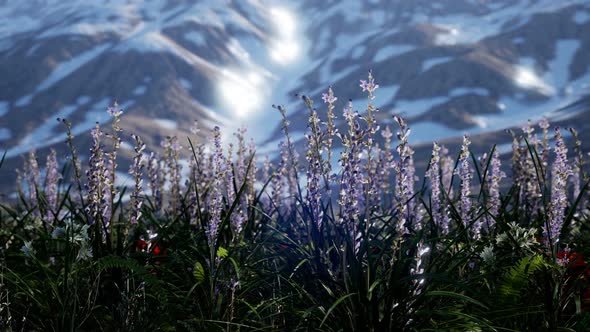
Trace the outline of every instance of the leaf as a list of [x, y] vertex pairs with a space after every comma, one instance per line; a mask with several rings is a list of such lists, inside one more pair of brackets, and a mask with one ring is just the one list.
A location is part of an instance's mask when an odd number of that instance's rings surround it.
[[513, 302], [521, 297], [523, 292], [529, 284], [530, 276], [546, 265], [542, 256], [538, 255], [530, 258], [528, 256], [523, 258], [505, 274], [499, 287], [500, 292], [505, 299], [505, 300]]
[[194, 267], [193, 274], [199, 284], [205, 280], [205, 271], [201, 263], [200, 262], [196, 262]]
[[333, 310], [334, 310], [336, 306], [346, 299], [352, 296], [356, 295], [356, 293], [351, 293], [341, 297], [334, 302], [327, 312], [319, 326], [320, 328], [322, 327], [326, 320], [330, 315]]
[[427, 293], [426, 292], [426, 296], [436, 296], [453, 297], [476, 305], [481, 307], [485, 309], [488, 309], [488, 307], [482, 303], [470, 297], [463, 294], [447, 291], [431, 291]]
[[220, 246], [217, 251], [217, 257], [220, 258], [226, 258], [228, 256], [228, 252], [225, 248]]

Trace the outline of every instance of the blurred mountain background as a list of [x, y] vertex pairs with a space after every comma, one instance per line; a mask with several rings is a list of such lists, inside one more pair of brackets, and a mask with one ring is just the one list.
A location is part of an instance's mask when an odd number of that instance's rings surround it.
[[242, 125], [261, 147], [260, 153], [274, 156], [281, 137], [279, 112], [271, 107], [272, 103], [286, 106], [293, 136], [300, 139], [307, 126], [307, 110], [295, 93], [311, 96], [321, 116], [326, 114], [320, 96], [331, 84], [338, 98], [338, 112], [351, 100], [361, 113], [367, 98], [357, 84], [371, 69], [380, 88], [375, 92], [381, 124], [390, 126], [393, 113], [406, 117], [413, 131], [409, 141], [416, 146], [418, 156], [428, 157], [433, 139], [454, 148], [464, 133], [470, 133], [475, 151], [488, 151], [495, 142], [502, 153], [510, 150], [511, 137], [504, 129], [522, 127], [528, 120], [537, 121], [546, 116], [552, 124], [579, 129], [584, 145], [590, 142], [590, 41], [590, 1], [573, 0], [386, 0], [300, 1], [228, 0], [193, 1], [183, 0], [102, 0], [0, 0], [0, 151], [8, 151], [0, 182], [0, 189], [12, 187], [15, 180], [12, 172], [22, 163], [21, 155], [34, 148], [42, 160], [51, 147], [65, 155], [65, 129], [55, 118], [71, 120], [80, 155], [87, 155], [90, 139], [88, 131], [98, 122], [107, 127], [110, 119], [105, 109], [116, 100], [125, 111], [121, 125], [125, 131], [121, 165], [133, 155], [130, 132], [141, 136], [151, 149], [157, 149], [165, 136], [174, 135], [184, 142], [195, 119], [200, 123], [202, 140], [213, 126], [220, 125], [227, 137]]

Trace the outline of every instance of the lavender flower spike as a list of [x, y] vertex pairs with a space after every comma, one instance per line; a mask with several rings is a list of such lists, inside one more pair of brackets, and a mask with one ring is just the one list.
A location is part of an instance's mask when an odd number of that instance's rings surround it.
[[567, 149], [560, 130], [556, 127], [555, 140], [555, 152], [556, 158], [552, 167], [551, 199], [549, 207], [548, 218], [547, 222], [544, 228], [544, 232], [550, 248], [559, 242], [560, 234], [564, 219], [564, 215], [567, 204], [567, 192], [566, 188], [568, 178], [571, 174], [571, 170], [567, 158]]
[[408, 137], [411, 131], [404, 119], [394, 115], [394, 121], [396, 121], [400, 127], [400, 131], [397, 135], [400, 142], [396, 150], [401, 159], [393, 166], [396, 174], [395, 192], [398, 203], [399, 218], [397, 227], [398, 237], [408, 232], [406, 223], [413, 219], [413, 206], [411, 201], [414, 195], [414, 190], [413, 186], [414, 178], [414, 172], [412, 158], [413, 152], [408, 143]]
[[433, 217], [434, 225], [438, 225], [443, 233], [446, 233], [445, 228], [448, 232], [448, 225], [443, 224], [441, 209], [442, 205], [441, 199], [440, 176], [440, 147], [435, 141], [433, 144], [433, 148], [429, 171], [426, 176], [430, 178], [431, 190], [432, 218]]
[[[500, 198], [500, 183], [501, 179], [506, 177], [506, 175], [501, 169], [501, 162], [499, 158], [499, 154], [496, 149], [493, 154], [490, 162], [491, 172], [489, 177], [488, 186], [488, 194], [489, 198], [488, 203], [488, 211], [492, 216], [497, 216], [500, 208], [501, 203]], [[494, 219], [488, 216], [486, 218], [488, 225], [488, 227], [493, 225]]]
[[135, 155], [132, 164], [130, 168], [129, 173], [134, 179], [135, 184], [133, 192], [131, 196], [131, 208], [129, 218], [131, 224], [137, 224], [137, 223], [141, 216], [141, 210], [142, 202], [139, 197], [143, 194], [143, 190], [142, 185], [143, 181], [142, 176], [143, 178], [144, 159], [143, 152], [145, 149], [145, 145], [139, 136], [133, 135], [132, 136], [135, 142]]
[[[469, 151], [469, 147], [470, 143], [469, 136], [465, 134], [463, 140], [459, 162], [461, 166], [460, 173], [461, 182], [460, 203], [460, 210], [461, 218], [466, 228], [471, 222], [471, 217], [470, 213], [471, 207], [471, 201], [470, 197], [471, 193], [470, 189], [472, 176], [473, 176], [473, 171], [469, 161], [470, 154]], [[474, 225], [476, 237], [479, 237], [480, 224]]]
[[208, 203], [208, 207], [211, 218], [206, 233], [208, 240], [209, 246], [214, 247], [216, 242], [220, 224], [221, 222], [221, 215], [223, 200], [221, 189], [222, 185], [222, 180], [224, 175], [223, 164], [223, 152], [221, 144], [221, 135], [219, 126], [215, 126], [213, 133], [214, 148], [213, 157], [213, 164], [215, 176], [211, 187], [212, 192]]
[[47, 212], [47, 219], [51, 222], [55, 222], [55, 213], [57, 212], [58, 202], [58, 183], [61, 178], [58, 168], [57, 156], [55, 150], [52, 148], [50, 153], [47, 157], [46, 168], [45, 191], [46, 195], [48, 211]]

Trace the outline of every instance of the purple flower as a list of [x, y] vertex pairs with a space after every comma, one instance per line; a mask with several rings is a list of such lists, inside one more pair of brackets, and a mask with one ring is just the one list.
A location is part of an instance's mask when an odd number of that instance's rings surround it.
[[568, 178], [571, 174], [571, 170], [567, 158], [567, 149], [560, 130], [556, 127], [555, 140], [555, 153], [556, 157], [552, 166], [551, 198], [549, 208], [547, 224], [544, 228], [545, 238], [546, 236], [550, 248], [559, 242], [560, 235], [564, 220], [564, 215], [567, 204], [567, 192], [566, 188]]
[[[328, 108], [327, 115], [325, 139], [323, 140], [323, 144], [326, 149], [327, 155], [325, 160], [326, 168], [326, 174], [328, 175], [328, 179], [330, 179], [332, 175], [332, 167], [331, 163], [332, 155], [332, 148], [334, 136], [338, 135], [338, 130], [335, 125], [334, 120], [336, 117], [334, 113], [334, 103], [337, 99], [334, 95], [332, 87], [329, 87], [328, 94], [324, 94], [324, 102], [328, 102]], [[328, 189], [327, 187], [328, 194], [332, 191], [327, 182]]]
[[323, 161], [321, 153], [322, 149], [322, 136], [320, 132], [318, 114], [312, 107], [308, 125], [311, 131], [311, 133], [305, 135], [307, 142], [307, 153], [306, 158], [308, 165], [306, 175], [306, 199], [309, 209], [311, 219], [317, 226], [320, 230], [323, 215], [322, 211], [321, 202], [322, 195], [320, 189], [321, 183], [320, 185], [321, 179], [324, 174], [323, 165]]
[[443, 224], [443, 220], [441, 211], [442, 205], [441, 199], [440, 178], [440, 146], [434, 141], [432, 155], [430, 163], [430, 167], [426, 176], [430, 178], [431, 190], [432, 218], [435, 225], [438, 225], [444, 235], [448, 232], [448, 225]]
[[[413, 150], [409, 147], [408, 140], [411, 131], [404, 119], [398, 116], [392, 117], [398, 124], [401, 130], [396, 134], [400, 142], [396, 149], [399, 158], [398, 162], [394, 164], [394, 169], [396, 174], [395, 187], [395, 192], [398, 203], [398, 208], [399, 214], [398, 218], [397, 231], [400, 237], [408, 232], [407, 223], [414, 220], [414, 213], [413, 209], [414, 205], [413, 199], [414, 193], [414, 177], [415, 172], [413, 164]], [[418, 223], [415, 228], [421, 228]]]
[[356, 120], [353, 124], [353, 129], [351, 129], [352, 135], [347, 137], [344, 142], [345, 150], [341, 153], [340, 163], [342, 170], [340, 185], [340, 193], [338, 201], [341, 207], [340, 216], [341, 222], [344, 222], [350, 234], [353, 238], [357, 237], [358, 229], [357, 231], [358, 220], [363, 202], [362, 187], [364, 176], [362, 170], [360, 155], [362, 146], [362, 139], [364, 134]]
[[57, 212], [58, 204], [58, 183], [61, 178], [61, 174], [59, 173], [58, 168], [57, 156], [55, 150], [52, 148], [50, 153], [47, 157], [46, 168], [45, 191], [48, 209], [47, 214], [47, 219], [54, 223], [55, 219], [55, 213]]
[[123, 114], [123, 109], [119, 109], [118, 105], [116, 101], [112, 107], [108, 107], [107, 110], [108, 114], [114, 117], [118, 117]]
[[90, 225], [101, 220], [106, 224], [110, 220], [106, 219], [110, 211], [109, 205], [112, 201], [107, 199], [106, 195], [110, 193], [109, 186], [109, 176], [105, 161], [105, 155], [101, 141], [103, 134], [98, 123], [91, 131], [92, 145], [90, 150], [89, 167], [86, 172], [87, 180], [86, 189], [87, 187], [87, 197], [86, 201], [88, 202], [87, 210], [89, 214]]
[[[588, 181], [588, 175], [584, 166], [585, 164], [584, 155], [582, 149], [582, 143], [580, 139], [577, 131], [573, 128], [567, 128], [572, 133], [574, 140], [574, 150], [576, 154], [575, 162], [572, 171], [572, 175], [571, 180], [573, 187], [573, 200], [575, 201], [581, 193], [581, 184]], [[577, 206], [578, 210], [581, 206], [582, 207], [586, 206], [586, 196], [583, 196]]]
[[210, 247], [214, 247], [216, 243], [220, 224], [221, 222], [221, 214], [223, 206], [223, 198], [221, 190], [222, 180], [224, 176], [223, 159], [223, 150], [221, 144], [221, 135], [219, 126], [215, 126], [213, 132], [214, 151], [213, 152], [213, 172], [215, 175], [211, 188], [211, 195], [208, 204], [208, 209], [210, 216], [209, 224], [206, 233]]
[[[490, 163], [491, 170], [488, 179], [488, 184], [487, 188], [488, 194], [488, 204], [487, 208], [489, 213], [494, 216], [498, 216], [499, 210], [501, 205], [500, 196], [500, 183], [501, 179], [506, 177], [506, 175], [501, 169], [501, 162], [499, 158], [499, 154], [497, 150], [495, 150], [492, 156]], [[489, 216], [486, 216], [488, 226], [492, 226], [495, 220]]]
[[377, 89], [379, 88], [379, 85], [375, 83], [371, 72], [369, 72], [369, 76], [368, 80], [360, 80], [360, 88], [361, 86], [363, 92], [366, 91], [367, 91], [371, 94]]
[[154, 209], [156, 212], [161, 210], [163, 202], [163, 198], [162, 195], [165, 177], [162, 173], [161, 165], [159, 156], [155, 153], [151, 152], [148, 158], [148, 164], [147, 162], [148, 169], [149, 187], [151, 191], [152, 198]]
[[[470, 141], [468, 135], [464, 135], [459, 162], [461, 166], [460, 173], [461, 183], [460, 202], [460, 215], [465, 227], [468, 227], [471, 222], [471, 197], [470, 199], [471, 191], [471, 180], [473, 175], [473, 171], [469, 161], [470, 155], [469, 149]], [[474, 226], [475, 237], [479, 237], [480, 223], [476, 222]]]
[[129, 214], [129, 220], [131, 224], [137, 224], [141, 216], [141, 210], [142, 202], [140, 198], [143, 193], [142, 185], [143, 181], [142, 177], [143, 177], [144, 160], [143, 153], [145, 149], [145, 145], [138, 135], [132, 135], [135, 145], [135, 155], [132, 163], [130, 167], [129, 173], [134, 179], [135, 186], [132, 194], [131, 195], [131, 200], [130, 204], [131, 208]]
[[331, 86], [330, 85], [328, 92], [329, 93], [322, 93], [322, 98], [324, 102], [324, 103], [331, 104], [335, 103], [336, 102], [338, 98], [334, 96], [333, 90]]
[[31, 150], [28, 157], [28, 163], [25, 163], [25, 178], [28, 185], [28, 196], [31, 206], [34, 210], [33, 214], [37, 217], [39, 217], [40, 213], [38, 205], [39, 203], [38, 197], [38, 193], [41, 189], [39, 186], [41, 177], [39, 165], [37, 159], [36, 153]]
[[181, 185], [180, 181], [181, 177], [181, 171], [182, 167], [179, 162], [180, 157], [179, 153], [182, 148], [176, 136], [168, 137], [162, 145], [164, 146], [164, 158], [167, 168], [168, 178], [170, 182], [170, 197], [169, 208], [174, 211], [180, 207], [181, 201]]

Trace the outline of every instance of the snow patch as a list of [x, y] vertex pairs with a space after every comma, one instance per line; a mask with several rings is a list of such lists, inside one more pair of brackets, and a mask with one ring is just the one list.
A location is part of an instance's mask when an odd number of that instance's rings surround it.
[[578, 10], [574, 15], [573, 19], [576, 24], [582, 25], [587, 23], [590, 22], [590, 12], [582, 10]]
[[427, 71], [431, 68], [437, 65], [451, 61], [454, 58], [450, 57], [436, 57], [438, 58], [434, 58], [428, 59], [422, 62], [422, 72], [426, 72]]
[[146, 86], [143, 85], [139, 85], [134, 89], [132, 93], [136, 96], [139, 96], [145, 94], [147, 90]]
[[544, 81], [541, 77], [537, 74], [532, 66], [526, 65], [515, 65], [513, 69], [514, 71], [513, 76], [513, 80], [516, 85], [522, 88], [535, 91], [544, 95], [549, 96], [553, 95], [555, 93], [555, 89]]
[[119, 171], [115, 171], [115, 186], [123, 188], [124, 187], [130, 187], [134, 186], [134, 179], [127, 173]]
[[203, 33], [198, 32], [194, 31], [190, 31], [184, 35], [184, 38], [189, 41], [197, 45], [198, 46], [205, 46], [206, 44], [206, 39]]
[[192, 88], [192, 83], [186, 79], [182, 78], [180, 78], [179, 81], [182, 87], [186, 90], [191, 90]]
[[515, 44], [521, 44], [525, 42], [525, 39], [522, 37], [516, 37], [512, 39], [512, 43]]
[[0, 117], [1, 117], [8, 113], [10, 109], [9, 104], [8, 102], [4, 101], [0, 101]]
[[22, 152], [26, 151], [30, 149], [35, 149], [42, 146], [45, 146], [47, 141], [49, 141], [56, 136], [54, 130], [59, 124], [56, 118], [67, 118], [78, 109], [78, 105], [67, 105], [51, 116], [22, 139], [18, 144]]
[[241, 44], [237, 39], [233, 38], [231, 38], [229, 42], [226, 46], [229, 52], [236, 57], [236, 58], [245, 63], [249, 63], [250, 59], [250, 54], [243, 48]]
[[359, 59], [366, 51], [366, 46], [362, 45], [358, 45], [360, 46], [356, 47], [352, 50], [351, 57], [354, 59]]
[[554, 59], [549, 64], [549, 70], [547, 71], [545, 79], [549, 81], [552, 81], [555, 88], [563, 92], [568, 91], [566, 86], [569, 81], [569, 68], [574, 56], [581, 45], [580, 40], [558, 40], [556, 43], [556, 53]]
[[88, 96], [81, 96], [77, 98], [76, 103], [77, 105], [81, 106], [87, 104], [92, 99]]
[[158, 126], [168, 130], [173, 130], [177, 129], [178, 125], [176, 121], [167, 119], [163, 119], [162, 118], [158, 119], [153, 119], [153, 122], [157, 124]]
[[40, 46], [42, 44], [38, 43], [34, 45], [27, 51], [26, 56], [29, 57], [33, 55]]
[[392, 85], [388, 86], [380, 86], [375, 92], [376, 99], [377, 98], [382, 102], [386, 102], [394, 100], [398, 90], [399, 90], [400, 86], [398, 85]]
[[[0, 141], [2, 141], [10, 139], [12, 136], [11, 131], [7, 128], [0, 128]], [[2, 152], [3, 154], [3, 151]]]
[[452, 97], [457, 97], [469, 94], [474, 94], [482, 96], [489, 96], [490, 94], [488, 90], [484, 88], [476, 87], [458, 87], [450, 91], [448, 95]]
[[121, 141], [120, 146], [120, 148], [125, 150], [134, 151], [134, 146], [128, 142], [126, 141]]
[[40, 92], [49, 88], [83, 66], [85, 64], [91, 61], [96, 58], [109, 48], [112, 45], [108, 44], [109, 43], [95, 47], [95, 48], [77, 55], [70, 59], [66, 61], [60, 63], [44, 81], [37, 87], [36, 92]]
[[430, 143], [435, 140], [443, 140], [449, 138], [456, 137], [461, 134], [460, 131], [452, 129], [441, 124], [427, 121], [423, 122], [417, 123], [411, 125], [412, 132], [409, 138], [410, 143], [413, 144]]
[[380, 62], [387, 59], [395, 57], [401, 54], [406, 53], [415, 49], [415, 47], [411, 45], [388, 45], [378, 50], [373, 59], [374, 62]]
[[30, 94], [20, 98], [16, 101], [14, 105], [18, 107], [24, 107], [30, 104], [32, 100], [33, 96]]
[[439, 96], [439, 97], [416, 99], [418, 100], [406, 100], [404, 99], [396, 101], [395, 106], [393, 110], [394, 113], [402, 115], [406, 117], [417, 116], [425, 113], [435, 106], [436, 106], [445, 102], [448, 100], [448, 96]]

